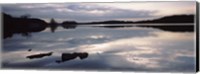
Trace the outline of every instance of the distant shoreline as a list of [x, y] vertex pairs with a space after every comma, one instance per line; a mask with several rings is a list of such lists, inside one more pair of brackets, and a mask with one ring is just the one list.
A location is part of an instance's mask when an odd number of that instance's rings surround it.
[[117, 20], [113, 20], [103, 21], [93, 22], [81, 23], [77, 22], [76, 24], [132, 24], [147, 23], [194, 23], [194, 15], [173, 15], [171, 16], [167, 16], [156, 19], [148, 20], [134, 21], [129, 21]]
[[[171, 24], [176, 25], [195, 25], [195, 23], [109, 23], [112, 24], [135, 24], [148, 25], [152, 24], [153, 25], [158, 25], [156, 24], [161, 25], [167, 25]], [[91, 25], [104, 24], [109, 24], [107, 23], [100, 23], [92, 24], [82, 23], [78, 23], [73, 25]]]

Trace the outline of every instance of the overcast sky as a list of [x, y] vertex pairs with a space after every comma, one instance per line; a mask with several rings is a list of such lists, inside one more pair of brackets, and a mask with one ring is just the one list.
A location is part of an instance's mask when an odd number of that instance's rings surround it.
[[80, 22], [100, 21], [109, 20], [128, 20], [135, 21], [140, 20], [151, 19], [169, 15], [184, 14], [195, 14], [195, 1], [190, 1], [192, 2], [187, 1], [183, 2], [179, 1], [180, 2], [141, 2], [113, 3], [66, 3], [46, 4], [6, 4], [2, 5], [2, 11], [6, 13], [10, 14], [14, 16], [20, 16], [26, 14], [30, 14], [32, 18], [33, 17], [40, 18], [46, 20], [50, 20], [48, 19], [54, 18], [58, 21], [68, 20], [72, 20]]

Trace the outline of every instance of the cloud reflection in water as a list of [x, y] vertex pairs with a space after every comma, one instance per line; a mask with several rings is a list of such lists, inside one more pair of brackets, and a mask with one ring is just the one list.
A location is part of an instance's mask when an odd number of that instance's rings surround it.
[[[53, 34], [47, 32], [35, 33], [32, 38], [28, 39], [23, 38], [16, 36], [9, 40], [4, 40], [4, 46], [3, 46], [5, 53], [3, 53], [3, 67], [19, 67], [24, 68], [22, 67], [27, 67], [27, 64], [36, 66], [34, 68], [67, 69], [73, 69], [106, 70], [117, 70], [140, 71], [170, 71], [181, 72], [179, 71], [194, 72], [195, 64], [194, 47], [193, 49], [194, 43], [194, 34], [185, 32], [186, 33], [167, 32], [158, 30], [141, 28], [134, 27], [125, 29], [115, 29], [97, 28], [79, 27], [75, 30], [62, 30], [62, 29], [57, 32]], [[61, 54], [67, 52], [86, 52], [90, 54], [87, 59], [81, 60], [76, 59], [72, 60], [62, 63], [55, 63], [55, 60], [59, 59]], [[47, 52], [52, 50], [54, 53], [51, 58], [43, 58], [39, 60], [30, 60], [23, 58], [26, 56], [33, 53], [40, 52]], [[27, 50], [31, 48], [33, 49], [30, 54]], [[12, 49], [13, 50], [5, 51], [8, 49]], [[22, 47], [16, 47], [20, 45]]]

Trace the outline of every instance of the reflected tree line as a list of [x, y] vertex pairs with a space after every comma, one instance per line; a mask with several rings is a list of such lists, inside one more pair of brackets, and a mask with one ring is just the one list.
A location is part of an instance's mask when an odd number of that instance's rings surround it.
[[[3, 19], [3, 37], [4, 39], [12, 37], [15, 34], [20, 34], [27, 37], [31, 36], [30, 33], [35, 32], [40, 32], [46, 29], [46, 28], [50, 28], [51, 32], [54, 33], [58, 26], [62, 27], [66, 29], [73, 29], [77, 27], [78, 25], [93, 24], [129, 24], [131, 25], [109, 26], [94, 26], [96, 27], [113, 28], [131, 27], [135, 27], [134, 26], [130, 24], [138, 24], [159, 23], [194, 23], [194, 15], [175, 15], [162, 17], [157, 19], [149, 20], [138, 21], [132, 22], [134, 21], [128, 21], [112, 20], [108, 21], [92, 22], [82, 23], [78, 23], [75, 21], [65, 21], [61, 23], [57, 23], [53, 18], [49, 21], [51, 22], [46, 22], [43, 20], [36, 18], [30, 18], [30, 16], [29, 14], [23, 15], [20, 17], [14, 17], [8, 14], [4, 13], [2, 13]], [[164, 25], [166, 26], [160, 25], [136, 25], [136, 27], [143, 27], [150, 28], [154, 28], [166, 31], [179, 32], [193, 32], [194, 30], [194, 25]]]
[[48, 23], [48, 26], [51, 30], [51, 32], [55, 32], [55, 30], [56, 30], [58, 26], [60, 26], [66, 29], [72, 29], [76, 28], [77, 24], [75, 21], [65, 21], [61, 23], [57, 23], [53, 18], [50, 20], [50, 23]]
[[4, 39], [12, 37], [15, 34], [21, 34], [22, 36], [26, 36], [28, 37], [32, 35], [29, 33], [36, 32], [40, 32], [46, 29], [46, 28], [50, 28], [51, 32], [55, 32], [56, 28], [59, 26], [60, 26], [66, 29], [71, 29], [76, 28], [77, 24], [75, 21], [65, 21], [61, 23], [58, 23], [52, 18], [50, 22], [46, 22], [43, 20], [36, 18], [30, 18], [30, 15], [26, 14], [27, 15], [23, 15], [20, 17], [14, 17], [8, 14], [4, 13], [2, 13], [3, 21], [3, 37]]

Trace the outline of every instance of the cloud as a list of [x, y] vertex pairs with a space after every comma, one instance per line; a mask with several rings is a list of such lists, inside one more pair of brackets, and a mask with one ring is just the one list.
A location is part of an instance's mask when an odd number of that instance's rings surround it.
[[102, 6], [92, 5], [76, 4], [71, 4], [67, 6], [67, 8], [75, 11], [82, 11], [80, 10], [87, 11], [94, 11], [95, 10], [100, 11], [104, 11], [112, 9], [112, 8]]
[[31, 17], [44, 18], [51, 18], [68, 19], [78, 21], [93, 21], [108, 20], [125, 19], [141, 18], [145, 18], [152, 17], [155, 12], [156, 14], [156, 11], [139, 10], [123, 9], [112, 7], [97, 5], [93, 4], [89, 4], [83, 3], [84, 4], [76, 3], [70, 3], [66, 4], [24, 4], [2, 5], [3, 12], [5, 12], [12, 15], [16, 16], [20, 16], [25, 14], [29, 14], [33, 16]]

